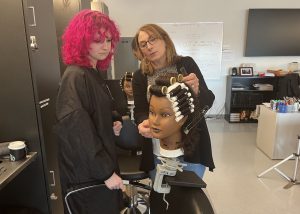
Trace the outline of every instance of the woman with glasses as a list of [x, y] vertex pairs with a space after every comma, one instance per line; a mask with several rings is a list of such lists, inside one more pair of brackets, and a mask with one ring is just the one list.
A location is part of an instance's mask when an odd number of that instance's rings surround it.
[[[56, 123], [55, 131], [58, 136], [59, 149], [58, 154], [62, 191], [64, 197], [74, 190], [85, 189], [79, 192], [75, 192], [65, 204], [65, 213], [69, 213], [70, 210], [74, 214], [91, 213], [120, 214], [119, 203], [122, 195], [120, 189], [124, 190], [124, 186], [122, 180], [118, 174], [119, 170], [117, 161], [113, 126], [112, 115], [112, 99], [101, 73], [105, 72], [111, 61], [116, 45], [119, 40], [119, 32], [114, 22], [107, 16], [97, 11], [87, 10], [81, 10], [70, 22], [66, 28], [63, 37], [62, 54], [64, 62], [67, 66], [62, 78], [57, 98], [56, 107], [57, 125]], [[88, 188], [97, 185], [101, 187], [93, 188]]]
[[[187, 56], [179, 56], [176, 52], [174, 44], [166, 31], [157, 25], [153, 24], [148, 24], [141, 27], [136, 34], [134, 39], [136, 48], [135, 50], [140, 57], [141, 62], [140, 69], [135, 72], [133, 76], [133, 91], [135, 107], [134, 111], [135, 115], [135, 121], [138, 126], [140, 134], [147, 138], [144, 143], [143, 148], [141, 170], [149, 171], [154, 169], [157, 158], [160, 154], [159, 147], [159, 140], [152, 137], [149, 124], [149, 95], [147, 92], [147, 87], [154, 84], [157, 77], [166, 73], [173, 74], [183, 74], [183, 82], [191, 88], [199, 101], [199, 108], [211, 108], [215, 97], [211, 90], [208, 89], [199, 68], [193, 59]], [[215, 168], [212, 156], [210, 136], [208, 130], [205, 119], [202, 119], [197, 126], [199, 137], [194, 143], [193, 152], [184, 154], [184, 161], [189, 163], [186, 170], [190, 169], [195, 172], [198, 176], [202, 178], [207, 166], [211, 172]]]

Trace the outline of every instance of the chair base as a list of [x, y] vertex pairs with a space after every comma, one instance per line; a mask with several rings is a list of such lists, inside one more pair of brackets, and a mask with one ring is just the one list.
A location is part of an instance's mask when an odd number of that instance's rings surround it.
[[139, 210], [139, 209], [135, 207], [130, 207], [132, 208], [126, 208], [123, 210], [122, 210], [120, 214], [143, 214], [145, 213]]
[[123, 194], [127, 195], [127, 207], [126, 207], [119, 213], [124, 214], [146, 214], [150, 213], [149, 210], [149, 193], [151, 193], [147, 190], [142, 190], [135, 186], [131, 184], [127, 185], [127, 191]]

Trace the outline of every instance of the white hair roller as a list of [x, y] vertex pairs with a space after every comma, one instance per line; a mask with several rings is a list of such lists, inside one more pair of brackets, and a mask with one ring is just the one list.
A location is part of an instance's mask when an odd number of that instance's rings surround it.
[[173, 109], [174, 108], [178, 106], [178, 102], [177, 101], [173, 102], [171, 100], [172, 104]]
[[177, 111], [175, 114], [176, 117], [179, 117], [181, 115], [181, 111]]
[[177, 82], [168, 87], [167, 93], [169, 94], [169, 93], [179, 85], [181, 85], [181, 84]]
[[176, 122], [178, 122], [185, 116], [181, 115], [180, 116], [175, 118]]

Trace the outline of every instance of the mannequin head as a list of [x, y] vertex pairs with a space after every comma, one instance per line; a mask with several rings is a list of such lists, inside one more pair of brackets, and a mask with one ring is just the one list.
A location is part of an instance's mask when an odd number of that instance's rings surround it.
[[172, 76], [159, 76], [156, 80], [155, 85], [149, 86], [150, 97], [149, 116], [149, 122], [151, 131], [154, 138], [160, 139], [161, 147], [168, 150], [174, 150], [179, 148], [184, 147], [184, 140], [185, 136], [184, 129], [191, 121], [192, 116], [195, 107], [194, 100], [192, 92], [187, 85], [181, 82], [178, 82], [176, 77]]
[[132, 83], [133, 73], [129, 72], [126, 72], [122, 79], [121, 80], [120, 84], [122, 89], [124, 92], [127, 98], [127, 100], [133, 100], [133, 94]]

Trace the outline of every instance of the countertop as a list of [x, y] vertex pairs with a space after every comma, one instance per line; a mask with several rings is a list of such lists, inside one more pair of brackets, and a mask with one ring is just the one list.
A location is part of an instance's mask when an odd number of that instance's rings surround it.
[[3, 188], [12, 180], [21, 172], [34, 161], [37, 157], [37, 152], [29, 152], [29, 154], [27, 154], [26, 158], [22, 160], [13, 162], [8, 159], [2, 158], [0, 158], [0, 161], [2, 161], [0, 164], [0, 190]]

